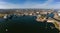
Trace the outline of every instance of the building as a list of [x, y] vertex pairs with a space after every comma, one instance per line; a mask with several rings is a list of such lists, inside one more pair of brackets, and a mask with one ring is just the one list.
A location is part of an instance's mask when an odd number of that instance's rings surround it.
[[60, 16], [60, 11], [58, 11], [58, 16]]

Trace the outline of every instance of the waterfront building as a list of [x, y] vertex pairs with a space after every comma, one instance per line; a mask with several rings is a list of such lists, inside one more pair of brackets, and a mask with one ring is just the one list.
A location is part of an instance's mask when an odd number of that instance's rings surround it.
[[34, 14], [31, 13], [28, 15], [32, 16]]
[[60, 16], [60, 11], [58, 11], [58, 16]]
[[2, 18], [7, 19], [7, 14]]

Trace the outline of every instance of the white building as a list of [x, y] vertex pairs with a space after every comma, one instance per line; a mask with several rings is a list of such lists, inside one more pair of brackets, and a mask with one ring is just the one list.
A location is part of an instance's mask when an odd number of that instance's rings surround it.
[[38, 14], [39, 14], [39, 12], [35, 12]]
[[58, 16], [60, 16], [60, 11], [58, 11]]
[[2, 18], [7, 19], [7, 14]]
[[31, 13], [28, 15], [32, 16], [34, 14]]

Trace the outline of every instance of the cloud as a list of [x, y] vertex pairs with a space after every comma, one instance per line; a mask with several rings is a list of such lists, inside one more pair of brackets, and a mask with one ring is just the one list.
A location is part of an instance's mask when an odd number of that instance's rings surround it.
[[60, 2], [56, 2], [58, 3], [52, 5], [51, 3], [55, 0], [49, 0], [47, 1], [46, 2], [42, 4], [33, 2], [32, 3], [28, 1], [27, 1], [23, 4], [15, 4], [7, 2], [1, 1], [0, 2], [0, 9], [8, 9], [21, 8], [36, 8], [49, 9], [53, 9], [51, 8], [56, 9], [60, 9]]
[[20, 8], [20, 5], [18, 4], [13, 4], [6, 2], [0, 2], [0, 9], [4, 9], [15, 8]]

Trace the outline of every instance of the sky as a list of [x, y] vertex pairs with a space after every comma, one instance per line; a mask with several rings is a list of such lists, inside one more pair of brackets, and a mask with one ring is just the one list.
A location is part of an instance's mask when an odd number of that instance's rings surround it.
[[0, 0], [0, 9], [14, 9], [27, 8], [33, 8], [46, 9], [60, 9], [60, 0]]

